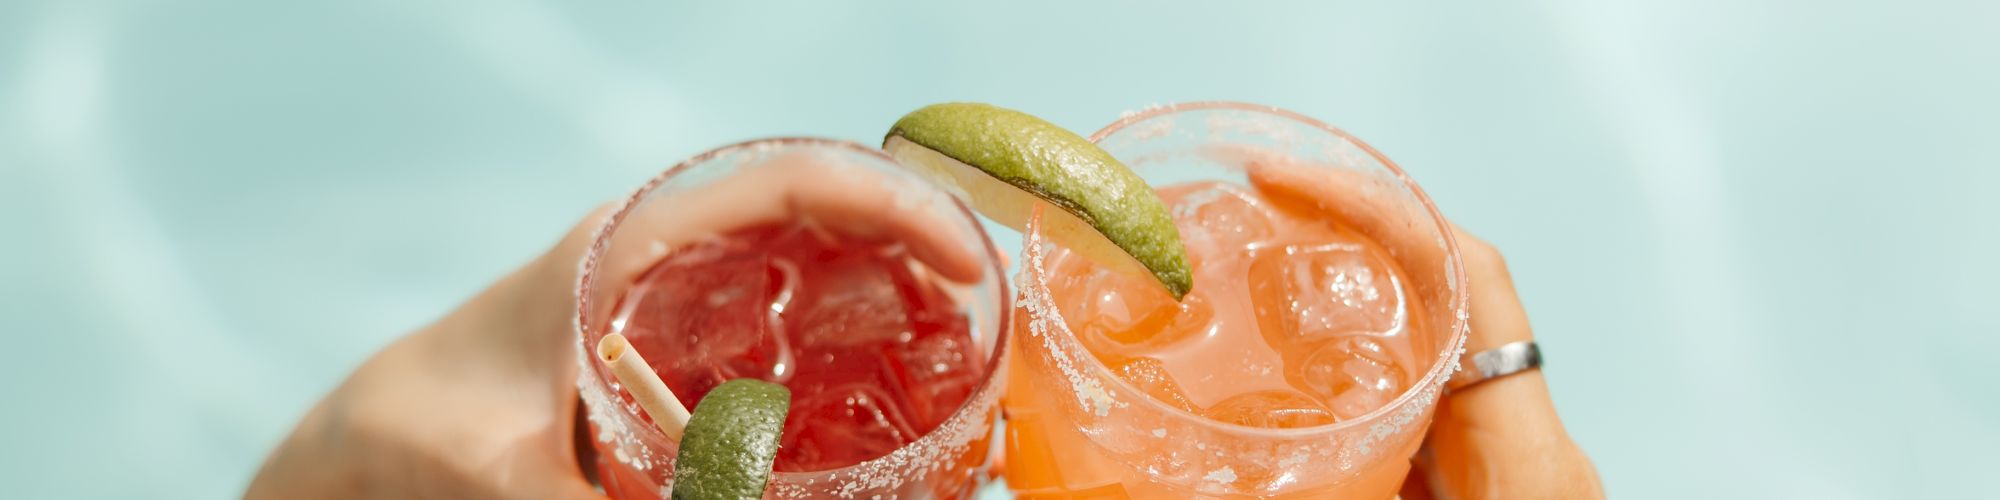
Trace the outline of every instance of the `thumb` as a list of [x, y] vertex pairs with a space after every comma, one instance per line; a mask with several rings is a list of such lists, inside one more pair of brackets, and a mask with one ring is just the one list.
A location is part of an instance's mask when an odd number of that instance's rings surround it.
[[492, 353], [483, 359], [504, 362], [519, 369], [508, 372], [567, 386], [570, 381], [564, 373], [574, 365], [574, 356], [569, 354], [576, 342], [571, 326], [575, 313], [578, 262], [591, 245], [596, 230], [616, 206], [606, 204], [597, 208], [573, 227], [549, 250], [494, 283], [431, 327], [440, 335], [463, 348]]
[[565, 283], [562, 292], [567, 293], [576, 280], [580, 262], [595, 242], [598, 230], [606, 224], [619, 207], [616, 201], [601, 203], [574, 225], [547, 251], [536, 259], [535, 266], [547, 274], [546, 280]]

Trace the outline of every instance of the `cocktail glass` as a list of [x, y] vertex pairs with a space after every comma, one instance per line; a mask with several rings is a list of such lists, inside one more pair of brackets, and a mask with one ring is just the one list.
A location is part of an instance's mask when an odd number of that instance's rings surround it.
[[1205, 102], [1158, 107], [1131, 114], [1094, 134], [1092, 139], [1156, 187], [1205, 180], [1248, 186], [1244, 155], [1276, 155], [1309, 168], [1312, 178], [1324, 178], [1329, 190], [1355, 198], [1322, 203], [1326, 215], [1381, 244], [1404, 273], [1412, 310], [1413, 340], [1421, 370], [1404, 391], [1375, 410], [1330, 424], [1297, 428], [1250, 427], [1213, 420], [1156, 398], [1116, 375], [1074, 334], [1064, 316], [1082, 308], [1051, 292], [1050, 252], [1062, 252], [1040, 232], [1041, 211], [1032, 216], [1026, 231], [1024, 256], [1017, 286], [1022, 294], [1015, 316], [1014, 354], [1006, 399], [1008, 484], [1022, 498], [1188, 498], [1193, 497], [1390, 498], [1401, 484], [1463, 346], [1467, 295], [1457, 247], [1445, 221], [1418, 186], [1386, 157], [1347, 133], [1302, 115], [1272, 107], [1226, 102]]
[[[935, 283], [957, 308], [979, 358], [963, 364], [925, 364], [924, 371], [980, 370], [959, 379], [972, 381], [969, 395], [930, 431], [879, 457], [824, 470], [774, 472], [765, 496], [771, 498], [966, 497], [985, 481], [1002, 383], [1010, 304], [999, 257], [971, 211], [952, 197], [906, 172], [880, 151], [849, 142], [806, 138], [777, 138], [735, 144], [702, 153], [663, 172], [636, 191], [599, 230], [583, 263], [576, 295], [578, 315], [576, 322], [582, 365], [577, 382], [585, 409], [600, 482], [611, 497], [625, 499], [665, 498], [669, 493], [678, 446], [653, 425], [597, 357], [587, 355], [607, 333], [624, 332], [645, 355], [643, 344], [617, 310], [643, 274], [657, 280], [652, 268], [675, 250], [662, 242], [661, 228], [682, 226], [701, 214], [675, 202], [782, 156], [805, 154], [824, 166], [866, 171], [895, 187], [897, 209], [939, 214], [948, 226], [934, 228], [977, 250], [986, 274], [975, 284]], [[858, 363], [888, 363], [896, 346], [886, 352]], [[908, 398], [913, 391], [898, 388], [875, 392]], [[872, 322], [854, 315], [878, 312], [856, 310], [844, 317], [855, 322]], [[798, 356], [823, 356], [795, 343]], [[674, 378], [665, 378], [676, 393], [696, 389], [674, 386]], [[817, 396], [793, 392], [794, 403]], [[907, 407], [910, 400], [886, 402]], [[900, 376], [886, 367], [884, 377]], [[901, 284], [907, 286], [910, 274], [903, 274]]]

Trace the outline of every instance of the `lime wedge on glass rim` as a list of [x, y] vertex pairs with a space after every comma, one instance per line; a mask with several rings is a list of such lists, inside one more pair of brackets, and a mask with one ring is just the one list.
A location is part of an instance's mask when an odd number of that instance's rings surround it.
[[979, 103], [945, 103], [923, 107], [900, 118], [885, 137], [883, 149], [900, 162], [943, 184], [958, 188], [975, 210], [1005, 225], [1022, 231], [1037, 201], [1060, 209], [1043, 211], [1043, 235], [1099, 264], [1123, 273], [1154, 278], [1178, 301], [1193, 287], [1181, 237], [1167, 208], [1151, 187], [1125, 165], [1082, 136], [1026, 113]]
[[674, 466], [674, 480], [671, 497], [676, 500], [696, 500], [761, 498], [767, 486], [778, 449], [790, 402], [790, 391], [783, 386], [753, 379], [734, 379], [719, 385], [703, 396], [692, 412], [681, 440]]

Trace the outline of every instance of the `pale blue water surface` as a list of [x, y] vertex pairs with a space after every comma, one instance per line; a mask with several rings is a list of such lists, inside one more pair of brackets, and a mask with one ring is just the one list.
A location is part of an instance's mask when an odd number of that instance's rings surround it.
[[[1113, 1], [989, 6], [692, 5], [669, 2], [403, 1], [7, 1], [0, 4], [0, 380], [0, 498], [223, 498], [238, 495], [258, 461], [312, 402], [377, 347], [434, 318], [540, 250], [591, 207], [700, 149], [752, 137], [800, 133], [872, 142], [900, 113], [937, 100], [983, 100], [1019, 108], [1086, 132], [1147, 103], [1226, 98], [1281, 105], [1343, 126], [1388, 153], [1428, 188], [1446, 214], [1504, 249], [1549, 359], [1548, 376], [1564, 418], [1617, 498], [1958, 498], [1988, 495], [2000, 442], [2000, 378], [1990, 366], [2000, 342], [2000, 195], [2000, 2], [1568, 1], [1243, 4], [1221, 8]], [[84, 351], [115, 370], [80, 371]]]

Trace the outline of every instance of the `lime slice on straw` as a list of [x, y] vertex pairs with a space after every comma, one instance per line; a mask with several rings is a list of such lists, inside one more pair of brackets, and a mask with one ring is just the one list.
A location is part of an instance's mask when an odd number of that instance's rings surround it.
[[741, 499], [762, 497], [769, 479], [790, 403], [790, 393], [784, 386], [751, 379], [733, 379], [717, 386], [699, 401], [686, 426], [675, 463], [672, 499], [680, 500]]
[[1099, 264], [1121, 272], [1155, 278], [1178, 300], [1192, 288], [1192, 280], [1179, 234], [1165, 204], [1145, 182], [1122, 163], [1085, 138], [1032, 115], [981, 103], [947, 103], [927, 106], [903, 116], [886, 135], [883, 149], [900, 161], [945, 184], [958, 187], [977, 211], [1016, 229], [1023, 229], [1037, 199], [1061, 209], [1044, 211], [1043, 235]]

